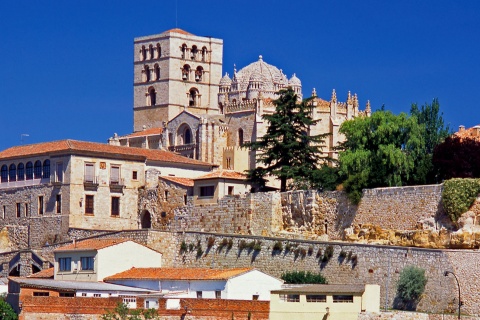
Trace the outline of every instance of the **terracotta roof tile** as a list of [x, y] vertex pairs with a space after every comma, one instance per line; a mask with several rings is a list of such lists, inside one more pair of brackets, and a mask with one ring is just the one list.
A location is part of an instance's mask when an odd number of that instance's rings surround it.
[[45, 269], [42, 270], [36, 273], [31, 274], [28, 278], [54, 278], [54, 269], [52, 266], [51, 268]]
[[89, 142], [73, 140], [62, 140], [28, 145], [15, 146], [7, 149], [0, 152], [0, 160], [32, 156], [55, 154], [66, 154], [81, 153], [96, 154], [104, 156], [127, 156], [138, 157], [138, 159], [144, 161], [145, 159], [153, 161], [188, 164], [204, 166], [216, 166], [211, 164], [197, 160], [185, 157], [173, 152], [162, 150], [147, 149], [121, 146], [116, 146], [103, 143]]
[[460, 131], [455, 133], [454, 135], [463, 139], [469, 138], [472, 139], [479, 141], [480, 141], [480, 125], [477, 125], [473, 127], [472, 128], [466, 129], [460, 132]]
[[195, 178], [194, 179], [194, 180], [215, 179], [219, 178], [226, 179], [247, 180], [247, 178], [246, 174], [234, 171], [228, 170], [217, 170], [202, 176]]
[[135, 132], [124, 136], [119, 137], [121, 138], [129, 138], [146, 136], [153, 135], [159, 135], [163, 132], [163, 128], [159, 127], [155, 128], [151, 128], [140, 131]]
[[140, 280], [219, 280], [226, 280], [253, 270], [253, 268], [243, 268], [221, 269], [195, 268], [131, 268], [131, 269], [111, 276], [104, 279], [104, 281], [113, 280], [125, 280], [129, 279]]
[[177, 28], [172, 28], [174, 29], [171, 29], [165, 32], [166, 33], [178, 33], [186, 35], [194, 35], [190, 33], [181, 29]]
[[81, 250], [98, 250], [115, 245], [128, 241], [132, 241], [132, 240], [116, 238], [114, 239], [89, 239], [81, 241], [77, 241], [68, 245], [55, 249], [54, 252], [66, 251]]
[[185, 186], [189, 187], [193, 187], [194, 186], [194, 182], [193, 179], [180, 177], [168, 176], [161, 176], [162, 179], [169, 181]]

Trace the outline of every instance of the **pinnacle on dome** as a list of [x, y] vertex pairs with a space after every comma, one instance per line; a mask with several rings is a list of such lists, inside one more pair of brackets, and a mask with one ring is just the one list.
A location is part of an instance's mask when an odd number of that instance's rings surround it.
[[232, 81], [229, 76], [227, 72], [226, 72], [224, 76], [225, 77], [222, 77], [220, 81], [220, 85], [222, 85], [229, 86], [232, 82]]
[[301, 82], [299, 78], [297, 77], [296, 76], [295, 72], [288, 82], [288, 85], [295, 86], [301, 86]]

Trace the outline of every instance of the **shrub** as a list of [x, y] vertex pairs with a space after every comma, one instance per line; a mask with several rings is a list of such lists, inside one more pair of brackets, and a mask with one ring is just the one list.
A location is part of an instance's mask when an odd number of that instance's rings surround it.
[[309, 246], [308, 248], [308, 252], [307, 252], [310, 257], [313, 253], [313, 246]]
[[456, 178], [445, 181], [442, 196], [442, 201], [445, 211], [453, 222], [457, 222], [458, 218], [469, 209], [480, 192], [480, 179], [466, 179]]
[[305, 272], [306, 271], [289, 271], [291, 272], [286, 272], [281, 275], [281, 279], [283, 279], [284, 280], [286, 284], [327, 284], [327, 281], [325, 277], [319, 273], [313, 273], [309, 271]]
[[327, 262], [333, 257], [334, 249], [332, 245], [328, 245], [324, 253], [322, 259], [323, 262]]
[[196, 257], [199, 258], [204, 254], [202, 253], [204, 253], [202, 248], [200, 244], [198, 247], [197, 245], [197, 250]]
[[424, 269], [413, 266], [406, 266], [402, 271], [399, 277], [397, 284], [397, 297], [401, 303], [397, 305], [401, 308], [411, 309], [415, 309], [416, 304], [424, 291], [427, 280]]
[[323, 253], [321, 248], [319, 248], [317, 252], [316, 257], [317, 259], [321, 258]]
[[188, 248], [187, 244], [186, 244], [185, 240], [183, 240], [180, 246], [180, 253], [182, 253], [182, 254], [187, 252]]
[[341, 250], [339, 254], [339, 257], [343, 259], [345, 259], [347, 256], [347, 252], [346, 252], [342, 250]]
[[245, 250], [243, 249], [247, 248], [247, 244], [245, 240], [241, 240], [238, 245], [239, 250]]
[[253, 240], [249, 242], [246, 244], [246, 247], [251, 250], [254, 249], [256, 243], [257, 242]]
[[260, 241], [256, 241], [253, 247], [253, 250], [257, 252], [261, 251], [262, 247], [261, 246], [262, 242]]
[[193, 243], [190, 243], [188, 247], [190, 253], [191, 252], [194, 250], [195, 246]]
[[273, 251], [281, 252], [283, 249], [283, 245], [281, 241], [277, 241], [277, 243], [276, 241], [273, 247]]
[[215, 243], [215, 237], [211, 236], [212, 237], [208, 237], [207, 242], [207, 247], [209, 248], [213, 247], [213, 246]]
[[14, 320], [18, 319], [18, 317], [16, 313], [14, 311], [10, 304], [3, 300], [3, 299], [4, 298], [0, 299], [0, 313], [1, 319], [8, 320]]
[[231, 239], [228, 240], [227, 249], [230, 250], [233, 246], [233, 240]]

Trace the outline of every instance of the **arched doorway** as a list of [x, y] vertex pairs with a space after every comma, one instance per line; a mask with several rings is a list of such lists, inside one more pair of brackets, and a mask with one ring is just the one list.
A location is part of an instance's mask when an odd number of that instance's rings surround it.
[[151, 228], [151, 213], [150, 215], [149, 211], [145, 210], [141, 215], [141, 227], [142, 229]]

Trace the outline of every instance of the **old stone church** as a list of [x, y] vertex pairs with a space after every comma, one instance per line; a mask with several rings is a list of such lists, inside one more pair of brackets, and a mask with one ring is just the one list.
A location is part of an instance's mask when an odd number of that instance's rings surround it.
[[[247, 169], [255, 167], [255, 154], [242, 146], [246, 141], [254, 141], [263, 135], [266, 131], [268, 124], [261, 119], [264, 113], [273, 113], [275, 109], [273, 102], [279, 89], [291, 86], [299, 97], [303, 97], [301, 80], [294, 74], [289, 78], [278, 68], [265, 62], [261, 55], [258, 60], [239, 70], [235, 68], [231, 76], [226, 72], [222, 78], [223, 58], [223, 40], [210, 37], [197, 36], [180, 29], [171, 29], [160, 34], [136, 38], [134, 42], [134, 133], [123, 136], [116, 135], [108, 140], [110, 144], [151, 149], [164, 149], [176, 152], [188, 157], [217, 165], [221, 168], [242, 172]], [[314, 119], [319, 120], [316, 126], [310, 130], [312, 134], [331, 133], [324, 149], [325, 153], [332, 157], [337, 157], [333, 147], [344, 138], [338, 132], [341, 123], [356, 116], [370, 115], [371, 111], [368, 101], [364, 111], [360, 111], [357, 95], [348, 92], [346, 102], [337, 101], [335, 89], [329, 101], [317, 97], [313, 88]]]

